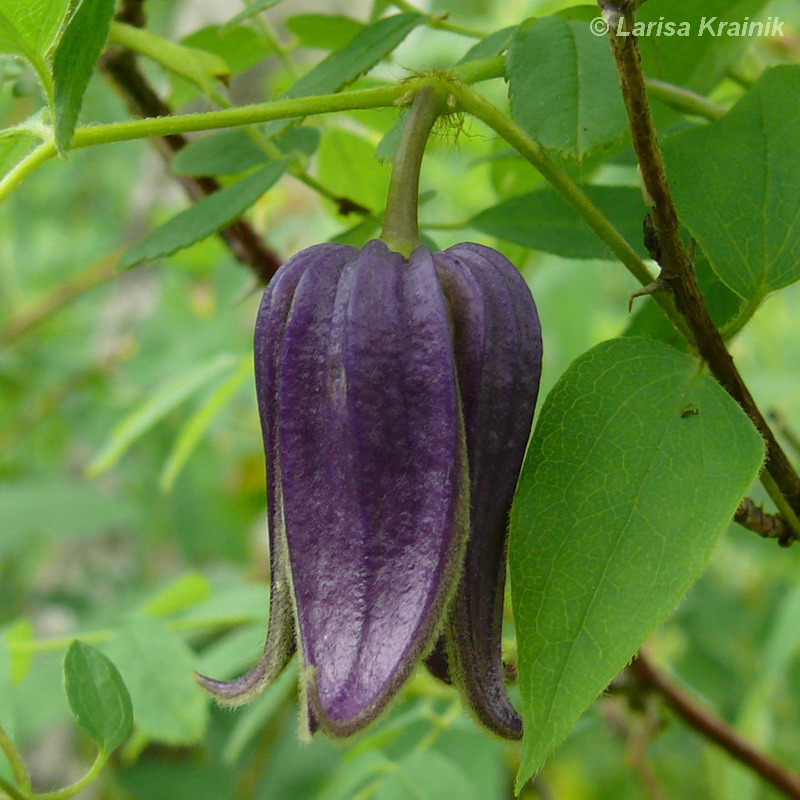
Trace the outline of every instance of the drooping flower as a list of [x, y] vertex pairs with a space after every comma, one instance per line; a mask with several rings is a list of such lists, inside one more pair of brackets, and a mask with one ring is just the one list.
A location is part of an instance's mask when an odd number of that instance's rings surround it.
[[395, 695], [417, 661], [436, 647], [429, 659], [434, 671], [454, 682], [479, 720], [498, 734], [517, 739], [523, 727], [506, 694], [500, 650], [509, 512], [531, 425], [541, 366], [540, 327], [533, 300], [521, 275], [505, 257], [488, 247], [465, 243], [435, 254], [420, 246], [407, 258], [375, 240], [361, 249], [339, 244], [320, 244], [295, 255], [280, 270], [264, 294], [256, 325], [255, 348], [257, 390], [267, 462], [272, 592], [268, 633], [263, 658], [249, 674], [229, 682], [198, 678], [224, 705], [246, 703], [272, 682], [298, 649], [301, 691], [310, 730], [318, 727], [335, 736], [350, 735], [372, 721]]

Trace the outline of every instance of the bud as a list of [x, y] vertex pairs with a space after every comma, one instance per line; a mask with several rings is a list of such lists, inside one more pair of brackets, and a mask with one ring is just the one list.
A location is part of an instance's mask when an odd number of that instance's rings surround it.
[[303, 250], [284, 265], [266, 291], [258, 315], [255, 338], [256, 382], [267, 462], [272, 584], [269, 630], [263, 658], [249, 674], [228, 683], [199, 676], [200, 683], [228, 706], [248, 701], [276, 678], [297, 646], [302, 696], [310, 731], [319, 727], [335, 737], [352, 734], [373, 720], [394, 696], [418, 660], [438, 642], [440, 671], [453, 680], [478, 718], [492, 730], [515, 739], [521, 734], [521, 722], [506, 696], [500, 650], [508, 516], [531, 425], [541, 366], [540, 327], [531, 294], [517, 270], [499, 253], [481, 245], [462, 244], [436, 254], [419, 245], [408, 259], [376, 240], [361, 248], [326, 243]]

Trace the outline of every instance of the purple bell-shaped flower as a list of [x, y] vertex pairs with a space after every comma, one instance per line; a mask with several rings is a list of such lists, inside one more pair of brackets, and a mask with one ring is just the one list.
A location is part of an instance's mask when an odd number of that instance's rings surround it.
[[255, 332], [256, 385], [266, 454], [272, 584], [269, 630], [262, 660], [245, 677], [225, 682], [198, 676], [199, 682], [224, 704], [237, 705], [253, 698], [277, 677], [297, 649], [302, 699], [309, 727], [338, 736], [353, 734], [374, 719], [398, 691], [416, 663], [427, 655], [431, 671], [456, 684], [475, 716], [491, 730], [508, 738], [520, 738], [523, 726], [506, 693], [501, 652], [508, 518], [532, 422], [541, 368], [541, 330], [532, 295], [517, 269], [500, 253], [479, 244], [460, 244], [437, 254], [419, 245], [407, 257], [375, 239], [360, 249], [342, 244], [318, 244], [295, 255], [279, 271], [263, 295]]

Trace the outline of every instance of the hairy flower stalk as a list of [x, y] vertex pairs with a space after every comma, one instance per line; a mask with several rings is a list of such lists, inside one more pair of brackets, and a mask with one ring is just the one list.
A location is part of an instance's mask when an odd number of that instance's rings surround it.
[[278, 676], [297, 648], [306, 725], [339, 737], [354, 733], [374, 719], [397, 692], [418, 660], [436, 648], [427, 660], [442, 677], [455, 683], [478, 719], [499, 735], [518, 739], [523, 727], [506, 694], [500, 651], [508, 516], [533, 417], [541, 364], [540, 328], [533, 299], [519, 272], [504, 256], [485, 246], [463, 243], [437, 254], [417, 244], [416, 197], [424, 143], [441, 107], [441, 99], [428, 89], [413, 103], [396, 159], [383, 238], [360, 249], [340, 244], [319, 244], [297, 254], [281, 268], [266, 291], [258, 315], [255, 337], [256, 382], [267, 462], [272, 584], [270, 620], [263, 658], [250, 673], [234, 681], [198, 680], [224, 704], [235, 705], [252, 699]]

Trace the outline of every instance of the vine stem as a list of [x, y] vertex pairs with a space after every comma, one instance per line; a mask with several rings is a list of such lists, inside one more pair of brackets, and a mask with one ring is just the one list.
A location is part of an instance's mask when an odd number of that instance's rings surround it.
[[444, 98], [440, 90], [433, 86], [426, 86], [417, 91], [405, 122], [399, 146], [394, 159], [381, 238], [392, 249], [408, 257], [419, 243], [418, 212], [419, 178], [427, 141], [431, 131], [443, 107]]
[[738, 761], [756, 773], [788, 796], [800, 800], [800, 776], [784, 767], [756, 748], [723, 720], [702, 704], [675, 681], [659, 670], [644, 651], [640, 651], [630, 668], [636, 675], [643, 688], [655, 691], [664, 698], [665, 702], [687, 723], [726, 751]]
[[[800, 509], [800, 478], [760, 410], [737, 368], [711, 316], [697, 281], [692, 260], [682, 240], [678, 215], [666, 176], [665, 164], [650, 110], [637, 37], [632, 33], [636, 2], [631, 0], [598, 0], [609, 29], [609, 39], [619, 75], [634, 146], [638, 159], [643, 183], [651, 202], [651, 215], [658, 246], [660, 278], [653, 286], [665, 290], [659, 293], [674, 298], [675, 306], [690, 330], [690, 339], [714, 376], [749, 417], [765, 441], [767, 453], [765, 467], [769, 480], [762, 482], [796, 534]], [[618, 37], [617, 28], [623, 22], [626, 35]], [[781, 506], [776, 495], [786, 502]]]
[[[78, 128], [71, 144], [72, 150], [117, 142], [256, 124], [275, 120], [352, 110], [396, 106], [409, 92], [414, 93], [437, 79], [422, 75], [400, 84], [333, 94], [280, 100], [206, 112], [133, 120]], [[27, 177], [44, 163], [56, 155], [54, 140], [49, 139], [36, 148], [0, 181], [0, 204]], [[499, 56], [469, 62], [453, 70], [453, 77], [468, 84], [504, 76], [505, 60]]]
[[0, 776], [0, 788], [5, 794], [5, 795], [13, 800], [29, 800], [29, 796], [22, 793], [10, 783]]
[[[14, 742], [2, 726], [0, 726], [0, 749], [4, 754], [11, 768], [20, 791], [23, 796], [29, 794], [31, 790], [31, 779], [22, 757]], [[3, 790], [10, 794], [8, 785], [2, 785]]]

